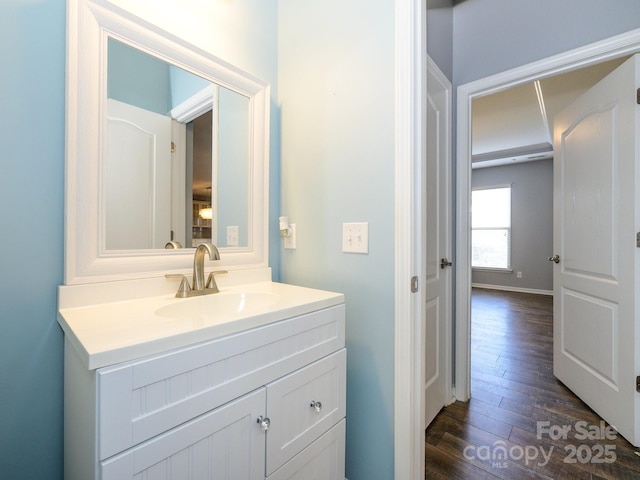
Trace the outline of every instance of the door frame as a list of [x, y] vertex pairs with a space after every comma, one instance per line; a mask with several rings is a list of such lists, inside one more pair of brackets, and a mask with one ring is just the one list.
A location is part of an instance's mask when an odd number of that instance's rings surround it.
[[471, 177], [471, 111], [473, 99], [482, 96], [502, 91], [519, 85], [635, 53], [640, 52], [640, 28], [625, 33], [491, 76], [459, 86], [457, 90], [457, 136], [456, 140], [457, 152], [456, 167], [456, 235], [455, 282], [456, 286], [454, 347], [455, 353], [455, 385], [454, 392], [456, 399], [464, 401], [470, 399], [470, 357], [471, 281], [470, 205]]
[[422, 0], [395, 0], [395, 117], [394, 188], [395, 192], [394, 313], [394, 416], [393, 420], [394, 450], [394, 475], [396, 479], [423, 480], [425, 475], [424, 456], [425, 439], [424, 430], [424, 394], [422, 386], [423, 370], [421, 359], [424, 355], [421, 339], [421, 320], [424, 309], [424, 294], [412, 292], [412, 277], [421, 277], [421, 249], [423, 244], [421, 214], [421, 190], [424, 160], [426, 153], [426, 76], [427, 60], [426, 37], [426, 3]]

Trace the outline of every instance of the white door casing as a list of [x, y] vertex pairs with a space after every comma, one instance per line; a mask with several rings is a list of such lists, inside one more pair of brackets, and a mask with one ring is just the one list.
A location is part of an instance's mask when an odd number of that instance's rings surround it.
[[560, 258], [554, 269], [554, 374], [593, 409], [633, 444], [640, 445], [640, 396], [635, 389], [635, 377], [640, 372], [637, 311], [639, 254], [636, 244], [636, 233], [640, 226], [640, 157], [637, 145], [640, 134], [640, 107], [636, 101], [636, 90], [640, 85], [640, 57], [636, 55], [628, 60], [556, 116], [554, 123], [554, 252]]
[[423, 255], [424, 287], [425, 303], [422, 316], [424, 367], [425, 428], [430, 424], [442, 407], [449, 402], [451, 381], [449, 355], [451, 316], [451, 266], [448, 262], [451, 257], [450, 234], [451, 223], [450, 192], [451, 171], [450, 160], [451, 84], [429, 57], [427, 68], [427, 146], [425, 175], [423, 179], [422, 196], [424, 217], [422, 224], [425, 251]]
[[106, 188], [103, 196], [106, 206], [106, 217], [104, 221], [106, 250], [118, 250], [163, 248], [166, 242], [171, 240], [171, 118], [109, 98], [108, 103], [107, 130], [107, 160], [105, 168]]
[[422, 223], [421, 194], [426, 138], [426, 2], [417, 0], [396, 0], [395, 5], [395, 104], [394, 195], [395, 212], [394, 297], [394, 364], [394, 478], [415, 480], [424, 479], [424, 416], [423, 363], [421, 319], [424, 302], [423, 289], [415, 293], [415, 277], [422, 278], [422, 264], [423, 240], [420, 227]]

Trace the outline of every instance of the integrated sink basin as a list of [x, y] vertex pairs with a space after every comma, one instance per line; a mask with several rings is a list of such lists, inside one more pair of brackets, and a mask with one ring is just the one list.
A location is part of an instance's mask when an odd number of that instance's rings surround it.
[[[220, 293], [186, 298], [175, 298], [175, 283], [161, 277], [155, 281], [144, 280], [60, 287], [58, 322], [64, 330], [66, 338], [89, 369], [95, 369], [233, 334], [333, 306], [345, 302], [342, 294], [267, 281], [241, 284], [232, 286], [220, 285]], [[159, 285], [170, 287], [170, 293], [152, 295]]]
[[207, 320], [218, 316], [225, 317], [230, 313], [255, 312], [260, 311], [276, 304], [280, 299], [279, 294], [264, 292], [221, 292], [219, 293], [179, 300], [172, 304], [157, 309], [155, 313], [161, 317], [176, 319]]

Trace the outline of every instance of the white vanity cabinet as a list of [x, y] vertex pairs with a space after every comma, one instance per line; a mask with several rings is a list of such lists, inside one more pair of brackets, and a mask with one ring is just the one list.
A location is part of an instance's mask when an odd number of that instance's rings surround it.
[[65, 345], [65, 478], [70, 480], [181, 479], [275, 480], [312, 478], [334, 480], [344, 479], [344, 450], [346, 399], [346, 361], [344, 305], [340, 304], [198, 344], [93, 370], [88, 370], [69, 341]]

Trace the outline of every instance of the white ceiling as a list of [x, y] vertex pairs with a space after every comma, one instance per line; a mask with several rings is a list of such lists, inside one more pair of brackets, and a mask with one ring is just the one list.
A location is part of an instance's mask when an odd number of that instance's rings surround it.
[[557, 113], [604, 77], [626, 59], [618, 59], [594, 66], [551, 77], [519, 86], [497, 93], [474, 99], [472, 105], [472, 164], [475, 168], [548, 158], [552, 158], [553, 119]]

